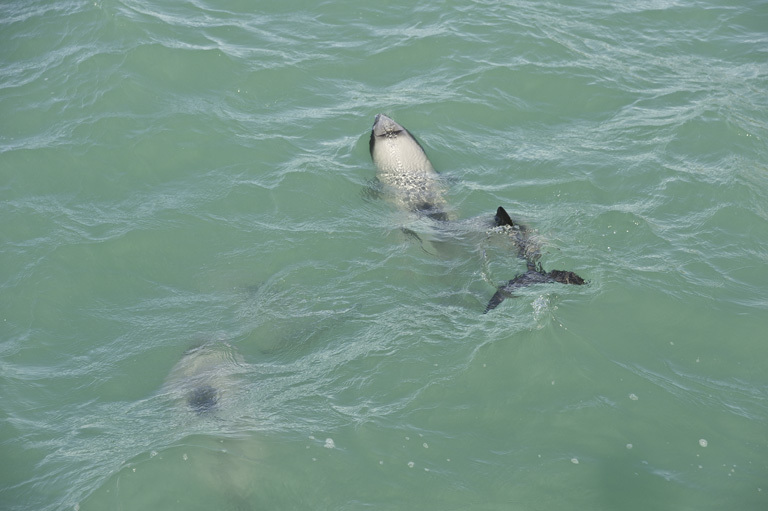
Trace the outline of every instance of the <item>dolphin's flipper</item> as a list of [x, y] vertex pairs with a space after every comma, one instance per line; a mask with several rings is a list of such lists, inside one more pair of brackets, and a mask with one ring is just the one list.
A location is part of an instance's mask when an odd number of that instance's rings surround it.
[[561, 270], [554, 270], [549, 272], [545, 272], [539, 263], [538, 267], [529, 263], [527, 272], [516, 276], [506, 284], [499, 287], [497, 291], [492, 297], [484, 310], [484, 314], [497, 307], [505, 298], [514, 296], [512, 292], [515, 289], [539, 283], [551, 283], [556, 282], [564, 284], [583, 285], [586, 281], [573, 272]]
[[433, 212], [426, 212], [427, 216], [432, 219], [438, 221], [446, 222], [449, 221], [449, 217], [447, 213], [443, 211], [436, 210], [433, 209], [435, 208], [430, 208], [430, 210], [434, 210]]

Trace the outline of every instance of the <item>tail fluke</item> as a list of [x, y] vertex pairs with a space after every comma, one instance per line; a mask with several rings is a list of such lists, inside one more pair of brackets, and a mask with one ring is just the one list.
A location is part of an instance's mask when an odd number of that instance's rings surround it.
[[527, 272], [516, 276], [506, 284], [499, 287], [488, 303], [484, 311], [484, 314], [495, 308], [502, 303], [505, 298], [514, 296], [513, 291], [518, 288], [540, 283], [557, 283], [578, 285], [582, 285], [587, 282], [574, 272], [559, 270], [553, 270], [549, 272], [545, 272], [541, 266], [529, 262]]

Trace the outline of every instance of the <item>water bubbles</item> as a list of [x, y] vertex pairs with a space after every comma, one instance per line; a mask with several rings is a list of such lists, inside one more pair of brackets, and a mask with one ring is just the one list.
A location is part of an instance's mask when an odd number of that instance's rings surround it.
[[333, 449], [335, 446], [335, 444], [332, 438], [327, 438], [325, 441], [324, 447], [329, 449]]

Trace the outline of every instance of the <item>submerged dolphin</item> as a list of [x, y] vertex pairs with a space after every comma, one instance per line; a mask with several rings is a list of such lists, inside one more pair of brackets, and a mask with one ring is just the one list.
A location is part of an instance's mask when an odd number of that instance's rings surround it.
[[[377, 178], [400, 208], [424, 214], [433, 219], [441, 221], [449, 220], [443, 195], [444, 190], [438, 175], [422, 147], [412, 134], [404, 127], [384, 114], [377, 114], [372, 127], [369, 146], [372, 159], [377, 168]], [[513, 289], [539, 283], [555, 282], [580, 285], [586, 282], [575, 273], [558, 270], [545, 272], [538, 260], [540, 254], [535, 243], [531, 242], [527, 228], [518, 223], [514, 222], [503, 207], [498, 207], [494, 219], [494, 225], [507, 231], [518, 245], [518, 256], [527, 262], [528, 272], [517, 276], [498, 289], [485, 308], [484, 314], [497, 307], [506, 297], [510, 296]]]
[[232, 389], [238, 385], [236, 376], [242, 369], [244, 362], [242, 356], [238, 354], [231, 345], [225, 342], [209, 342], [187, 350], [179, 361], [171, 370], [164, 387], [165, 391], [176, 400], [183, 401], [185, 405], [197, 414], [202, 415], [216, 411], [227, 398]]

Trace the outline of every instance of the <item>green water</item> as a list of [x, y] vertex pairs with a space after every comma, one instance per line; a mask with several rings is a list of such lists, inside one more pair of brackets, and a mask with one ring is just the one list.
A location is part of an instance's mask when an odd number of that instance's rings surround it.
[[[763, 510], [768, 508], [768, 11], [764, 2], [446, 2], [257, 2], [109, 0], [7, 1], [0, 8], [0, 508], [11, 510], [194, 509]], [[448, 187], [447, 201], [461, 228], [447, 231], [397, 208], [376, 190], [367, 142], [374, 115], [388, 113], [417, 136]], [[544, 268], [576, 271], [589, 286], [540, 285], [526, 288], [486, 315], [481, 313], [497, 286], [526, 270], [509, 243], [482, 228], [500, 205], [537, 232]], [[220, 393], [212, 411], [197, 414], [185, 403], [185, 392], [200, 376]]]

